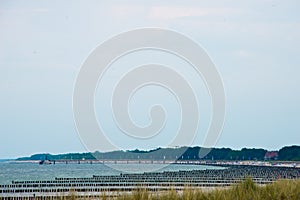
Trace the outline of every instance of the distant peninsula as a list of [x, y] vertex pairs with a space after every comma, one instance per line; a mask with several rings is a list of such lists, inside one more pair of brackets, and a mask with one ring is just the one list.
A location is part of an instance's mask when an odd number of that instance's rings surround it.
[[228, 148], [212, 148], [210, 152], [205, 156], [201, 158], [199, 156], [199, 152], [202, 148], [202, 150], [208, 150], [201, 147], [189, 147], [167, 148], [159, 148], [147, 151], [137, 150], [139, 149], [134, 150], [122, 151], [100, 152], [74, 153], [70, 153], [54, 155], [47, 153], [35, 154], [29, 157], [23, 157], [16, 159], [17, 161], [40, 160], [50, 160], [54, 161], [59, 160], [94, 160], [98, 159], [105, 160], [171, 160], [222, 160], [226, 161], [245, 160], [252, 160], [261, 161], [268, 160], [291, 161], [300, 161], [300, 146], [293, 145], [295, 146], [286, 146], [277, 151], [269, 151], [265, 149], [259, 148], [244, 148], [240, 150], [235, 150]]

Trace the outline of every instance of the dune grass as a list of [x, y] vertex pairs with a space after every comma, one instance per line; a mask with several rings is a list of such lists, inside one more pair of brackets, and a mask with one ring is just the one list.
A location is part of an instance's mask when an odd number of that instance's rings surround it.
[[115, 193], [111, 196], [108, 196], [103, 193], [102, 195], [98, 196], [88, 197], [76, 196], [76, 193], [73, 192], [68, 196], [57, 198], [67, 200], [72, 199], [90, 199], [113, 200], [300, 200], [300, 180], [280, 180], [271, 184], [261, 186], [256, 184], [249, 177], [246, 180], [236, 185], [230, 187], [224, 188], [217, 188], [209, 190], [203, 190], [196, 188], [187, 187], [182, 191], [177, 191], [171, 188], [166, 191], [153, 192], [143, 188], [139, 188], [129, 193]]
[[119, 200], [286, 200], [300, 200], [300, 180], [281, 180], [271, 184], [263, 186], [258, 186], [250, 178], [238, 184], [227, 189], [217, 189], [210, 191], [204, 191], [200, 189], [186, 188], [181, 192], [177, 192], [171, 189], [166, 192], [156, 193], [150, 192], [144, 189], [138, 189], [131, 194], [123, 195], [125, 194], [112, 198]]

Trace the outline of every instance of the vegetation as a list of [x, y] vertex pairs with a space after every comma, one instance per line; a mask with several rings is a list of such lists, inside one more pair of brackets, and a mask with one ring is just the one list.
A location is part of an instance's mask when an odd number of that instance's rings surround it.
[[[101, 153], [102, 152], [86, 153], [73, 153], [56, 155], [46, 154], [35, 154], [30, 157], [26, 157], [17, 159], [18, 160], [63, 160], [79, 160], [86, 159], [84, 160], [105, 159], [114, 159], [118, 160], [122, 159], [127, 160], [135, 160], [139, 159], [150, 160], [196, 160], [202, 159], [207, 160], [264, 160], [267, 150], [263, 149], [259, 149], [251, 148], [253, 149], [244, 148], [240, 150], [233, 150], [229, 148], [219, 148], [207, 149], [199, 147], [182, 147], [178, 148], [158, 148], [153, 150], [147, 151], [136, 150], [130, 151], [116, 151]], [[278, 151], [278, 158], [276, 155], [276, 159], [286, 161], [300, 161], [300, 146], [291, 146], [289, 147], [284, 147]], [[203, 157], [199, 156], [200, 150], [210, 152]]]
[[[131, 200], [300, 200], [300, 180], [281, 180], [271, 184], [264, 186], [259, 186], [254, 183], [251, 179], [246, 179], [244, 182], [228, 188], [215, 189], [208, 191], [203, 190], [199, 189], [187, 188], [179, 192], [172, 189], [167, 191], [157, 192], [153, 192], [143, 189], [138, 189], [129, 194], [128, 193], [114, 194], [115, 195], [110, 197], [103, 195], [96, 197], [80, 197], [83, 199], [100, 199]], [[62, 199], [78, 199], [73, 192], [67, 197], [62, 197]]]
[[288, 147], [284, 147], [278, 151], [280, 152], [278, 153], [279, 157], [280, 160], [284, 160], [299, 161], [300, 159], [300, 146], [292, 146]]

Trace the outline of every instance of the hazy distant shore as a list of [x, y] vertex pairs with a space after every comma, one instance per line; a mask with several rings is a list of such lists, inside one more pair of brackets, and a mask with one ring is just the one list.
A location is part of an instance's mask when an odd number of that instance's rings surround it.
[[[60, 160], [58, 161], [65, 160], [65, 161], [72, 160], [82, 161], [87, 160], [102, 160], [106, 161], [110, 160], [115, 161], [125, 161], [127, 162], [139, 160], [144, 162], [149, 161], [162, 161], [166, 162], [173, 161], [192, 161], [228, 161], [229, 162], [242, 161], [300, 161], [300, 146], [293, 145], [295, 146], [285, 146], [278, 150], [274, 151], [269, 151], [265, 149], [259, 148], [244, 148], [240, 150], [235, 150], [228, 148], [214, 148], [210, 149], [199, 147], [188, 147], [166, 148], [159, 148], [151, 150], [146, 151], [135, 149], [137, 150], [130, 150], [124, 151], [120, 150], [108, 152], [99, 152], [71, 153], [59, 154], [55, 155], [47, 153], [41, 153], [32, 155], [28, 157], [20, 157], [15, 160]], [[199, 154], [200, 151], [207, 152], [207, 155], [201, 157]]]
[[[187, 161], [181, 160], [183, 161], [163, 160], [110, 160], [106, 159], [108, 160], [58, 160], [52, 161], [48, 164], [182, 164], [201, 165], [224, 166], [239, 166], [237, 165], [246, 166], [258, 166], [281, 167], [287, 167], [300, 168], [300, 161], [243, 161], [209, 161], [211, 160], [206, 161], [200, 160], [202, 161], [193, 161], [185, 160]], [[7, 160], [4, 162], [15, 163], [29, 163], [38, 164], [41, 162], [38, 160]]]

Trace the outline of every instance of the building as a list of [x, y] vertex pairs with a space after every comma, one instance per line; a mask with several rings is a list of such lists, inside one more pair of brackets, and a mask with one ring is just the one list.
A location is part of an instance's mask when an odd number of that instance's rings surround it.
[[278, 151], [267, 151], [264, 157], [264, 160], [277, 160], [278, 158]]

